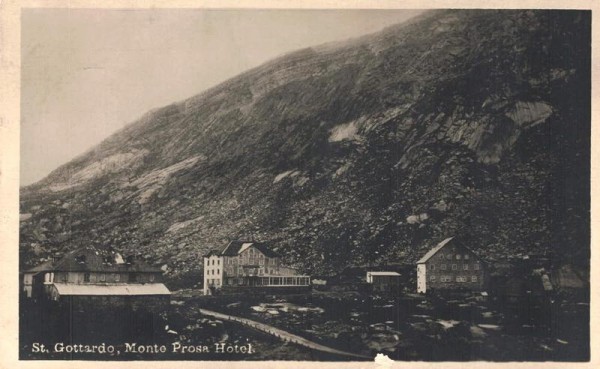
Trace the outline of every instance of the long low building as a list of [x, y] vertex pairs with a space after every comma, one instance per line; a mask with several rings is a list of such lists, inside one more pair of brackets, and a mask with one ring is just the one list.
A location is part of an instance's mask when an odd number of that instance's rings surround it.
[[169, 304], [170, 299], [170, 292], [163, 282], [161, 269], [149, 265], [133, 256], [123, 258], [120, 253], [113, 250], [107, 250], [96, 247], [85, 247], [67, 253], [65, 256], [56, 261], [48, 261], [28, 270], [23, 273], [23, 292], [25, 297], [37, 300], [46, 300], [73, 303], [89, 303], [94, 304], [109, 303], [113, 305], [136, 303], [141, 306], [151, 307], [155, 305]]

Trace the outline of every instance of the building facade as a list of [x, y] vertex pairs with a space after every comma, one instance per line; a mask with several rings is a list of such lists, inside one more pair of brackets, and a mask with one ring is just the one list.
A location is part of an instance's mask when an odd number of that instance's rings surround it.
[[78, 303], [89, 302], [96, 303], [109, 302], [113, 304], [139, 302], [143, 305], [151, 301], [158, 304], [169, 303], [170, 299], [170, 292], [162, 282], [162, 270], [148, 265], [132, 256], [123, 258], [118, 252], [100, 249], [95, 247], [88, 247], [69, 252], [63, 257], [56, 261], [49, 261], [23, 272], [23, 293], [26, 298], [43, 299], [54, 301], [67, 301], [71, 303]]
[[298, 274], [295, 269], [287, 267], [282, 264], [280, 255], [270, 249], [263, 243], [251, 241], [232, 241], [221, 251], [211, 251], [203, 256], [204, 270], [204, 294], [212, 294], [219, 290], [228, 290], [243, 288], [260, 288], [306, 287], [310, 285], [310, 276]]
[[441, 242], [435, 247], [425, 254], [417, 263], [417, 293], [424, 293], [431, 290], [467, 290], [480, 291], [484, 289], [486, 281], [485, 266], [481, 259], [459, 241], [453, 238], [447, 238]]

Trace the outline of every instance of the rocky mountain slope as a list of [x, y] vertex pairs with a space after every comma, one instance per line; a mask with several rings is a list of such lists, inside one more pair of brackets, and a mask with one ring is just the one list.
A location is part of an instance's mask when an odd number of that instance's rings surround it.
[[40, 182], [21, 189], [21, 267], [33, 265], [55, 253], [87, 244], [107, 245], [140, 254], [150, 262], [167, 266], [171, 278], [191, 276], [201, 270], [200, 256], [210, 248], [221, 247], [231, 238], [254, 238], [269, 242], [291, 263], [311, 273], [331, 273], [348, 265], [412, 262], [438, 241], [457, 234], [467, 238], [473, 250], [489, 259], [527, 253], [547, 253], [558, 259], [587, 266], [589, 254], [590, 58], [590, 12], [567, 11], [446, 11], [431, 11], [411, 21], [359, 39], [300, 50], [249, 71], [189, 99], [150, 112], [87, 153], [62, 166]]

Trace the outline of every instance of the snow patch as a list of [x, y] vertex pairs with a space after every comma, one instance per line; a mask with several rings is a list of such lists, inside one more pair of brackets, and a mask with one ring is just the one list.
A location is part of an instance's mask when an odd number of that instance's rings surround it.
[[411, 215], [406, 218], [406, 222], [409, 224], [417, 224], [429, 219], [429, 215], [426, 213], [422, 213], [418, 215]]
[[155, 185], [161, 185], [168, 181], [171, 175], [179, 171], [187, 169], [191, 167], [197, 163], [203, 156], [195, 156], [190, 158], [189, 158], [172, 165], [165, 168], [155, 170], [147, 174], [133, 182], [132, 183], [133, 186], [136, 186], [141, 189]]
[[295, 185], [301, 187], [306, 184], [309, 180], [309, 178], [304, 176], [302, 177], [300, 177], [295, 183]]
[[172, 224], [168, 230], [166, 231], [169, 233], [173, 233], [178, 231], [194, 223], [201, 221], [204, 217], [205, 216], [199, 216], [199, 217], [189, 220]]
[[132, 150], [134, 151], [114, 154], [96, 161], [80, 170], [77, 171], [70, 176], [67, 181], [49, 186], [49, 190], [55, 192], [62, 191], [85, 183], [93, 179], [107, 174], [119, 172], [125, 168], [131, 168], [135, 163], [139, 161], [150, 152], [147, 150]]
[[194, 156], [162, 169], [158, 169], [150, 172], [130, 184], [131, 185], [136, 187], [142, 191], [137, 202], [142, 205], [148, 202], [153, 195], [167, 182], [174, 173], [190, 168], [203, 158], [202, 156]]
[[159, 186], [154, 186], [150, 188], [143, 191], [139, 197], [138, 202], [141, 205], [146, 204], [150, 199], [160, 188]]
[[309, 178], [305, 176], [301, 176], [302, 172], [298, 170], [289, 170], [279, 174], [274, 178], [273, 183], [274, 184], [278, 183], [279, 182], [288, 177], [293, 179], [293, 184], [296, 186], [302, 186], [309, 181]]
[[515, 105], [506, 115], [512, 120], [520, 126], [526, 128], [534, 126], [543, 122], [550, 116], [552, 115], [553, 111], [552, 107], [548, 104], [544, 102], [526, 102], [519, 101]]
[[500, 330], [501, 328], [500, 326], [491, 324], [478, 324], [478, 328], [479, 327], [490, 330]]
[[461, 322], [454, 320], [437, 320], [437, 323], [441, 325], [442, 326], [444, 330], [446, 330], [455, 326]]
[[346, 163], [337, 169], [333, 176], [334, 178], [342, 175], [351, 167], [351, 163], [347, 162], [349, 163]]
[[285, 178], [292, 175], [292, 174], [296, 172], [297, 171], [292, 170], [288, 170], [279, 174], [274, 178], [273, 183], [274, 184], [279, 182]]
[[330, 132], [329, 142], [337, 142], [346, 140], [349, 141], [353, 141], [357, 139], [359, 135], [358, 134], [358, 126], [356, 122], [352, 122], [348, 123], [335, 126]]

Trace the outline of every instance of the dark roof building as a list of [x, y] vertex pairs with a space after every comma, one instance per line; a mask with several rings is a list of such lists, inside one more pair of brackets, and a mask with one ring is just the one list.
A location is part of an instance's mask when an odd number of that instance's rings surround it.
[[162, 282], [162, 269], [151, 266], [132, 255], [124, 258], [120, 253], [110, 248], [105, 249], [97, 247], [88, 246], [71, 251], [56, 261], [48, 261], [27, 270], [23, 274], [23, 290], [27, 297], [33, 297], [48, 296], [52, 299], [57, 300], [65, 296], [151, 296], [167, 296], [171, 294]]
[[120, 253], [113, 250], [105, 250], [94, 247], [83, 247], [69, 252], [56, 261], [48, 261], [35, 267], [26, 270], [25, 273], [34, 273], [44, 271], [83, 272], [136, 272], [163, 273], [160, 268], [150, 266], [143, 261], [133, 255], [123, 258]]

